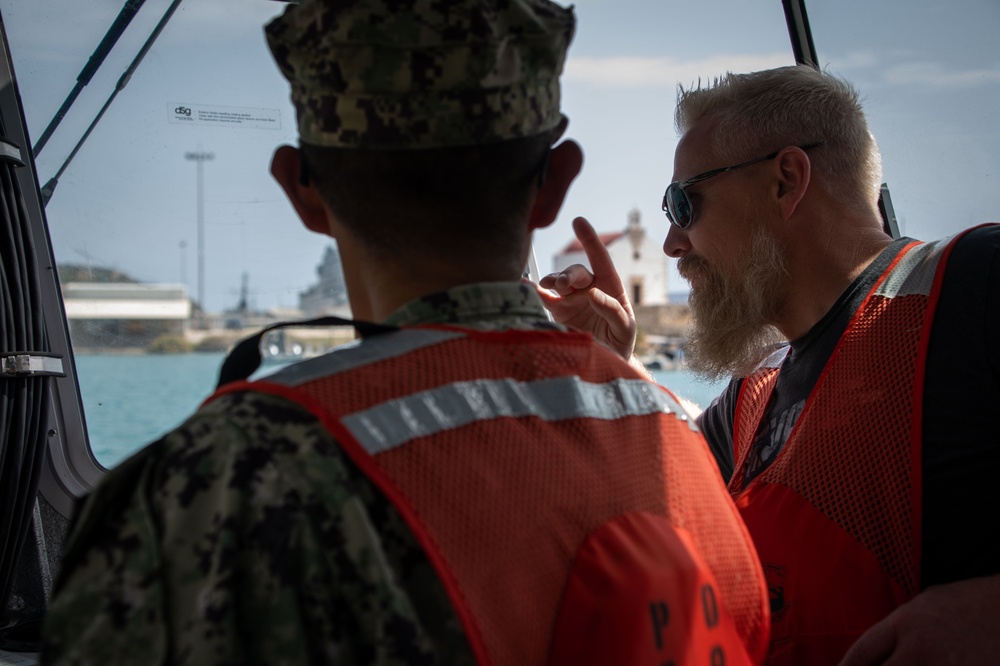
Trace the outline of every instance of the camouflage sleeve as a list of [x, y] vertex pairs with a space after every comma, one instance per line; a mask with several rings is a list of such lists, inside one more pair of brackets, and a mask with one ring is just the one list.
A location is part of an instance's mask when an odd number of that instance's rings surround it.
[[307, 412], [278, 398], [237, 393], [214, 401], [177, 430], [110, 473], [83, 507], [70, 537], [43, 635], [42, 664], [368, 664], [473, 663], [468, 644], [433, 570], [396, 512], [354, 468], [328, 434]]

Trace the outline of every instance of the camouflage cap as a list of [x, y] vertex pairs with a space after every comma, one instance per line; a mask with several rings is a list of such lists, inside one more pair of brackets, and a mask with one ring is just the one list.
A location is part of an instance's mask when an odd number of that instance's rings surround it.
[[373, 149], [415, 149], [483, 144], [536, 135], [555, 127], [561, 122], [559, 78], [575, 25], [574, 11], [545, 0], [302, 0], [265, 26], [267, 41], [280, 70], [291, 83], [291, 97], [297, 111], [300, 138], [307, 143], [325, 146]]

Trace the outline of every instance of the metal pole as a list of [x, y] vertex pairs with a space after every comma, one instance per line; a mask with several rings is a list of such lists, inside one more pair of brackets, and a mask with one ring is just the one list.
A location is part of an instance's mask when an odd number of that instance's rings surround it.
[[185, 240], [179, 242], [180, 267], [179, 274], [179, 282], [185, 286], [187, 283], [186, 258], [186, 250], [187, 244]]
[[196, 161], [197, 167], [197, 262], [198, 284], [198, 296], [200, 308], [200, 326], [203, 330], [205, 326], [205, 307], [204, 290], [205, 286], [204, 275], [204, 226], [203, 203], [203, 158]]
[[199, 152], [185, 153], [185, 159], [196, 161], [197, 167], [197, 233], [198, 287], [199, 325], [201, 329], [205, 329], [205, 314], [206, 310], [204, 289], [205, 285], [204, 274], [204, 225], [203, 202], [203, 161], [214, 159], [214, 154], [210, 152]]
[[818, 60], [812, 34], [807, 15], [804, 0], [782, 0], [785, 16], [796, 64], [804, 64], [818, 69]]

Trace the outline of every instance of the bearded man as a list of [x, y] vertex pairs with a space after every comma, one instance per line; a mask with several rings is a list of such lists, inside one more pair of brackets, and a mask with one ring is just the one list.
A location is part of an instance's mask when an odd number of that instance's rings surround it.
[[[855, 90], [846, 82], [805, 65], [723, 77], [709, 86], [680, 91], [675, 121], [681, 137], [675, 153], [674, 178], [662, 200], [671, 225], [663, 247], [690, 283], [694, 327], [687, 355], [694, 369], [712, 377], [733, 375], [731, 385], [697, 418], [758, 549], [769, 585], [773, 622], [769, 664], [985, 663], [996, 659], [1000, 645], [991, 622], [1000, 600], [1000, 523], [981, 521], [970, 507], [991, 502], [1000, 446], [991, 417], [1000, 394], [1000, 226], [983, 226], [931, 244], [885, 234], [878, 208], [882, 162]], [[540, 280], [540, 293], [557, 320], [591, 331], [625, 357], [632, 357], [636, 326], [622, 283], [592, 228], [581, 218], [574, 223], [594, 272], [577, 265]]]

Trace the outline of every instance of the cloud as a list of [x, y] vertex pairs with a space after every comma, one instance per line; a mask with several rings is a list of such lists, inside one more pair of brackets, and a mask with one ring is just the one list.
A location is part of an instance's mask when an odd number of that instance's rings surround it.
[[927, 62], [913, 62], [890, 66], [884, 74], [884, 80], [892, 85], [923, 86], [938, 89], [957, 89], [996, 85], [1000, 83], [1000, 65], [963, 70], [947, 68], [939, 63]]
[[841, 72], [853, 71], [864, 75], [868, 80], [894, 86], [903, 86], [935, 91], [965, 89], [997, 85], [1000, 81], [1000, 63], [995, 63], [991, 66], [972, 67], [963, 69], [950, 67], [942, 63], [921, 59], [923, 55], [911, 50], [893, 49], [878, 53], [870, 51], [854, 51], [837, 58], [833, 65]]
[[699, 80], [706, 81], [730, 71], [737, 72], [755, 71], [792, 64], [788, 52], [760, 55], [723, 55], [692, 61], [682, 61], [667, 57], [610, 57], [604, 58], [582, 57], [570, 57], [565, 67], [564, 80], [575, 81], [602, 87], [635, 87], [668, 86], [672, 88], [679, 83], [687, 86], [695, 83]]
[[[582, 83], [603, 88], [674, 87], [678, 84], [689, 86], [699, 81], [706, 82], [729, 71], [738, 72], [756, 71], [791, 64], [789, 55], [784, 51], [770, 54], [757, 55], [739, 54], [713, 56], [705, 59], [686, 61], [668, 57], [569, 57], [565, 68], [564, 81]], [[941, 90], [965, 89], [1000, 84], [1000, 64], [965, 69], [951, 68], [941, 63], [915, 60], [913, 52], [895, 51], [878, 54], [859, 50], [840, 56], [836, 60], [824, 65], [840, 72], [863, 72], [871, 80], [879, 80], [886, 84]]]
[[[869, 69], [878, 67], [879, 63], [885, 61], [888, 52], [877, 53], [869, 50], [860, 50], [858, 51], [853, 51], [843, 56], [837, 56], [836, 63], [823, 62], [823, 68], [826, 69], [835, 64], [835, 69], [840, 70], [848, 70]], [[894, 57], [900, 57], [899, 53]]]

